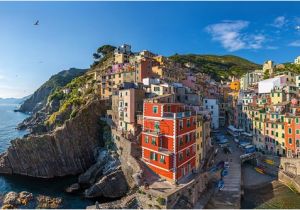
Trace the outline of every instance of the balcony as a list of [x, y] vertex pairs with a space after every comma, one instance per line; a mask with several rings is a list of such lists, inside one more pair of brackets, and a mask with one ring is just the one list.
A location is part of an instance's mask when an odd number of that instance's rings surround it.
[[163, 117], [168, 118], [175, 118], [173, 119], [177, 118], [192, 117], [190, 116], [195, 115], [195, 113], [191, 111], [186, 111], [184, 112], [173, 113], [171, 112], [165, 112], [163, 113]]
[[160, 147], [158, 149], [158, 152], [162, 153], [166, 155], [170, 155], [174, 153], [166, 148]]
[[145, 133], [151, 135], [157, 136], [161, 136], [163, 134], [158, 130], [156, 130], [156, 131], [145, 128], [143, 131]]

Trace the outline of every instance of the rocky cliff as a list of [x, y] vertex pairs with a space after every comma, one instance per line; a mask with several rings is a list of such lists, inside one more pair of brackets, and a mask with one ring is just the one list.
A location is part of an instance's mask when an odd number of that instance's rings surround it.
[[63, 126], [56, 129], [52, 132], [43, 135], [31, 136], [24, 138], [11, 141], [11, 145], [6, 152], [0, 155], [0, 173], [13, 174], [19, 174], [36, 177], [49, 178], [82, 173], [95, 162], [94, 149], [105, 145], [104, 144], [101, 133], [100, 115], [105, 114], [107, 101], [95, 99], [83, 107], [74, 118], [66, 121]]

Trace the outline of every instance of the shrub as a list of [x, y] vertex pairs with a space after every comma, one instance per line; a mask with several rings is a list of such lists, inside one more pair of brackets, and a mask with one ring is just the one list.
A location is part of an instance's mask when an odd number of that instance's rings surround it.
[[165, 205], [166, 200], [164, 199], [166, 198], [159, 197], [155, 200], [161, 205]]

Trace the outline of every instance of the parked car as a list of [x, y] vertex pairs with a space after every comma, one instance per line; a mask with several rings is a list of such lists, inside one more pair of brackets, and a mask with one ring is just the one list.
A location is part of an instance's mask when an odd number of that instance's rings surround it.
[[234, 141], [237, 143], [239, 143], [239, 139], [238, 138], [234, 138]]
[[228, 169], [229, 167], [229, 162], [227, 160], [224, 164], [224, 168]]
[[244, 147], [244, 151], [246, 154], [253, 153], [256, 151], [255, 146], [253, 145], [248, 145]]
[[248, 142], [240, 142], [239, 147], [240, 148], [244, 148], [249, 145], [251, 144]]

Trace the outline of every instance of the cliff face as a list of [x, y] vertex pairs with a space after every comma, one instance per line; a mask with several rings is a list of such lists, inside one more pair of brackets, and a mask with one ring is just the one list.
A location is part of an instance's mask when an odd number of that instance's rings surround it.
[[76, 77], [83, 75], [86, 71], [86, 69], [82, 69], [70, 68], [72, 69], [62, 71], [55, 75], [54, 75], [38, 89], [34, 92], [34, 94], [25, 101], [24, 102], [20, 107], [19, 111], [24, 112], [36, 112], [38, 111], [45, 106], [48, 96], [57, 88], [62, 87], [69, 83], [70, 81]]
[[0, 173], [15, 174], [19, 174], [36, 177], [51, 178], [57, 176], [61, 176], [77, 174], [83, 172], [95, 162], [94, 152], [97, 147], [105, 146], [101, 133], [101, 126], [99, 123], [100, 116], [106, 112], [106, 101], [96, 99], [86, 105], [81, 109], [76, 117], [65, 122], [63, 126], [56, 129], [52, 133], [13, 140], [10, 146], [6, 152], [0, 155]]

